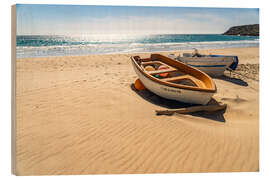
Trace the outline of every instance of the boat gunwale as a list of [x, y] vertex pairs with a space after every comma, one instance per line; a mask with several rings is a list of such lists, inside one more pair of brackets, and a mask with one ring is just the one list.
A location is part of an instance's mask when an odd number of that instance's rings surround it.
[[232, 57], [225, 57], [227, 58], [221, 57], [177, 57], [176, 59], [179, 61], [197, 62], [201, 62], [206, 63], [204, 62], [210, 63], [208, 62], [217, 63], [232, 63], [235, 61], [231, 59], [228, 59]]
[[[178, 84], [168, 82], [164, 81], [162, 81], [154, 77], [147, 73], [139, 66], [134, 57], [136, 56], [131, 56], [130, 58], [132, 62], [139, 71], [145, 76], [149, 79], [162, 85], [168, 86], [171, 87], [183, 89], [195, 91], [208, 92], [214, 93], [218, 90], [217, 89], [214, 82], [213, 81], [207, 74], [201, 71], [190, 66], [189, 67], [205, 75], [210, 79], [213, 89], [208, 88], [204, 88], [193, 86], [189, 86]], [[170, 58], [171, 60], [175, 61], [180, 64], [186, 66], [185, 64], [177, 61]], [[175, 67], [173, 67], [177, 69], [179, 68]], [[161, 54], [160, 56], [162, 56]]]

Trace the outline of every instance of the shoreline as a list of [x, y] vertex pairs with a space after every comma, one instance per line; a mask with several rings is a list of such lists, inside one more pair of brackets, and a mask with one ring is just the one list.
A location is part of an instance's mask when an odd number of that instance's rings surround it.
[[[143, 54], [155, 54], [153, 53], [167, 54], [183, 52], [193, 52], [193, 49], [186, 49], [186, 50], [168, 51], [161, 51], [137, 52], [129, 52], [131, 53], [125, 52], [121, 53], [121, 52], [99, 54], [95, 54], [79, 55], [73, 55], [55, 56], [46, 56], [36, 57], [32, 57], [16, 58], [19, 59], [30, 59], [47, 58], [53, 58], [70, 57], [80, 57], [97, 56], [102, 56], [119, 55], [126, 55]], [[225, 50], [242, 49], [254, 49], [258, 48], [259, 50], [259, 46], [256, 46], [252, 47], [235, 47], [225, 48], [221, 48], [213, 49], [215, 48], [203, 49], [196, 49], [200, 51], [198, 52], [216, 51]]]

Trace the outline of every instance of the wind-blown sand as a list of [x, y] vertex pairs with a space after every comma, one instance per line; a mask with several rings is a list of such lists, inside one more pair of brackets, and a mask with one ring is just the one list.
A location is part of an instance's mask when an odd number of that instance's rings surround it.
[[[131, 89], [131, 85], [137, 78], [129, 59], [132, 54], [98, 55], [17, 59], [16, 114], [17, 119], [16, 146], [16, 174], [21, 175], [74, 174], [127, 173], [161, 173], [200, 172], [259, 171], [259, 76], [258, 71], [259, 65], [259, 48], [235, 48], [233, 49], [205, 50], [200, 52], [205, 53], [238, 55], [240, 62], [239, 69], [229, 77], [214, 80], [218, 89], [213, 98], [217, 101], [229, 104], [226, 111], [215, 114], [206, 113], [187, 115], [155, 116], [155, 109], [165, 109], [155, 102], [163, 101], [151, 93], [145, 98]], [[146, 52], [139, 54], [144, 57], [149, 56]], [[162, 53], [168, 56], [170, 52]], [[225, 74], [229, 76], [229, 71]]]

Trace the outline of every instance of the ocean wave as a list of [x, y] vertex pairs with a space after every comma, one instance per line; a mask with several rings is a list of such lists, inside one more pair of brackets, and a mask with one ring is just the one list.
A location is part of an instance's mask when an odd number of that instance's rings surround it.
[[197, 44], [237, 44], [242, 43], [246, 44], [251, 43], [259, 43], [259, 39], [256, 39], [252, 40], [241, 40], [235, 41], [237, 40], [231, 41], [213, 41], [193, 42], [175, 42], [171, 43], [167, 42], [163, 43], [108, 43], [90, 44], [92, 43], [87, 44], [83, 44], [65, 45], [59, 45], [41, 46], [17, 46], [17, 49], [43, 49], [62, 48], [77, 48], [100, 47], [123, 47], [128, 46], [128, 47], [147, 46], [171, 46], [178, 45]]
[[214, 41], [192, 42], [175, 42], [153, 43], [141, 43], [137, 42], [129, 43], [118, 43], [111, 44], [107, 43], [93, 44], [84, 44], [62, 45], [40, 46], [17, 46], [16, 49], [17, 58], [32, 57], [60, 56], [73, 55], [81, 55], [98, 54], [121, 53], [144, 52], [172, 51], [185, 50], [196, 48], [199, 49], [214, 49], [223, 48], [242, 47], [246, 47], [259, 46], [259, 39], [255, 39], [253, 40], [244, 40], [222, 41]]

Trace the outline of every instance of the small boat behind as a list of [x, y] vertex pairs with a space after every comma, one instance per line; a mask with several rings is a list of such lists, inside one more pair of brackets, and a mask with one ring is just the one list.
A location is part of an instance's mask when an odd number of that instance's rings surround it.
[[202, 104], [204, 105], [208, 103], [213, 95], [216, 91], [216, 87], [212, 79], [205, 73], [197, 69], [175, 60], [159, 54], [151, 54], [151, 57], [143, 59], [138, 56], [132, 56], [131, 61], [135, 71], [141, 81], [147, 89], [160, 96], [164, 98], [175, 100], [187, 103], [198, 104]]
[[213, 77], [217, 77], [223, 75], [225, 70], [227, 69], [231, 70], [235, 70], [237, 68], [238, 64], [238, 57], [236, 56], [215, 55], [205, 55], [199, 54], [197, 50], [196, 49], [194, 53], [183, 53], [183, 56], [181, 56], [175, 57], [175, 59], [193, 67], [197, 68], [202, 71]]

